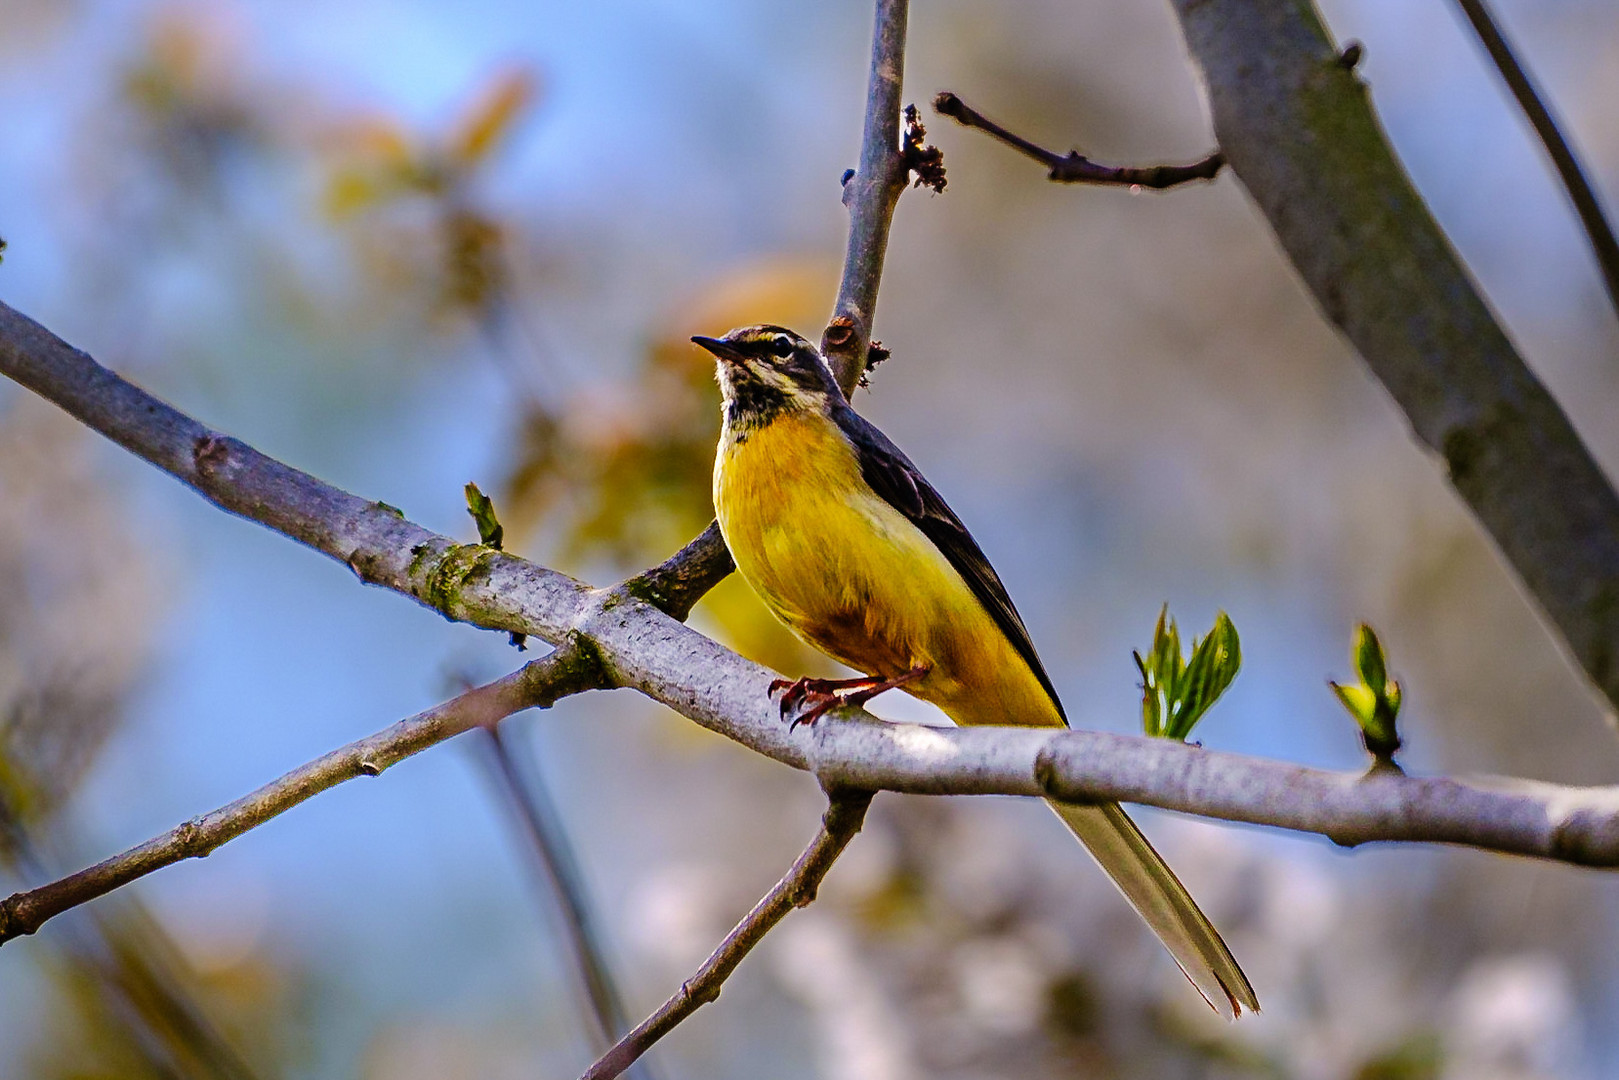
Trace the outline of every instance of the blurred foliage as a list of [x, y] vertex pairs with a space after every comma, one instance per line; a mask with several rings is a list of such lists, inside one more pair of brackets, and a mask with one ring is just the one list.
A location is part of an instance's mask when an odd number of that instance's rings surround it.
[[537, 87], [533, 73], [519, 69], [500, 73], [494, 77], [444, 137], [431, 141], [415, 138], [387, 117], [375, 117], [349, 125], [335, 134], [334, 142], [343, 148], [348, 158], [340, 161], [327, 183], [326, 208], [337, 219], [362, 211], [383, 207], [397, 199], [415, 196], [434, 198], [458, 193], [506, 140], [536, 97]]
[[[537, 79], [531, 71], [519, 67], [495, 74], [445, 134], [434, 137], [413, 135], [389, 117], [373, 116], [340, 124], [324, 138], [332, 159], [325, 195], [325, 211], [338, 223], [363, 215], [370, 219], [351, 235], [363, 264], [386, 292], [414, 293], [417, 276], [427, 272], [436, 282], [431, 291], [438, 311], [487, 317], [509, 298], [509, 284], [504, 249], [507, 228], [491, 213], [478, 207], [472, 189], [537, 100]], [[416, 212], [426, 210], [425, 223]]]
[[[1401, 1018], [1395, 1036], [1380, 1045], [1377, 1033], [1355, 1032], [1354, 980], [1340, 969], [1318, 971], [1268, 1000], [1264, 1023], [1226, 1024], [1188, 992], [1183, 979], [1112, 891], [1076, 859], [1070, 837], [1026, 827], [1044, 819], [1008, 806], [1004, 821], [960, 801], [885, 799], [876, 802], [867, 827], [824, 886], [817, 904], [781, 927], [775, 955], [778, 978], [815, 1013], [822, 1075], [969, 1080], [994, 1076], [1044, 1080], [1081, 1076], [1089, 1080], [1310, 1080], [1436, 1080], [1451, 1056], [1420, 1014]], [[1296, 883], [1270, 872], [1261, 858], [1223, 843], [1197, 854], [1214, 831], [1205, 825], [1191, 836], [1172, 830], [1164, 847], [1173, 862], [1192, 876], [1213, 917], [1243, 954], [1252, 943], [1270, 942], [1270, 958], [1303, 945], [1286, 930], [1301, 914], [1289, 908]], [[1347, 911], [1338, 931], [1353, 938], [1383, 917], [1383, 912]], [[1390, 978], [1400, 979], [1413, 959], [1382, 958]], [[873, 1061], [905, 1062], [889, 1071], [871, 1068]]]
[[65, 938], [45, 961], [57, 1000], [52, 1004], [50, 1025], [39, 1033], [29, 1053], [31, 1074], [41, 1080], [83, 1080], [92, 1076], [136, 1080], [181, 1077], [203, 1080], [247, 1080], [288, 1074], [307, 1053], [308, 1004], [306, 983], [287, 968], [286, 960], [263, 949], [228, 957], [223, 964], [197, 965], [169, 932], [126, 896], [103, 902], [103, 911], [65, 916], [75, 927], [52, 930]]
[[[138, 685], [152, 646], [148, 634], [158, 608], [156, 572], [124, 523], [131, 511], [91, 462], [94, 436], [54, 409], [30, 398], [13, 398], [0, 407], [0, 602], [0, 880], [21, 887], [41, 883], [81, 856], [67, 809], [102, 749], [121, 723], [127, 698]], [[276, 1075], [298, 1048], [288, 972], [265, 952], [243, 952], [202, 972], [185, 955], [171, 934], [131, 896], [123, 894], [61, 917], [45, 936], [41, 962], [55, 998], [30, 1051], [31, 1075], [41, 1078], [129, 1077], [243, 1078]]]
[[[557, 71], [573, 100], [543, 94], [536, 63], [485, 65], [443, 121], [408, 119], [404, 103], [361, 104], [326, 72], [270, 52], [253, 30], [275, 7], [147, 4], [111, 24], [97, 5], [16, 0], [0, 38], [24, 95], [61, 77], [89, 99], [56, 146], [27, 141], [64, 209], [70, 309], [93, 326], [97, 355], [200, 393], [258, 390], [265, 371], [284, 375], [270, 404], [362, 431], [425, 358], [454, 379], [485, 349], [512, 379], [510, 427], [500, 505], [512, 545], [600, 581], [659, 560], [706, 526], [718, 404], [710, 363], [686, 338], [768, 320], [817, 336], [835, 290], [843, 220], [833, 184], [852, 145], [827, 112], [863, 52], [835, 33], [869, 33], [869, 14], [778, 4], [726, 29], [793, 43], [743, 95], [718, 63], [693, 84], [657, 17], [611, 30], [647, 63], [604, 60], [649, 123], [696, 147], [690, 157], [661, 146], [655, 199], [642, 173], [607, 178], [597, 166], [645, 155], [622, 131], [589, 148], [578, 201], [517, 209], [494, 198], [528, 124], [602, 89]], [[1135, 701], [1095, 656], [1119, 656], [1140, 598], [1213, 579], [1251, 605], [1243, 623], [1255, 657], [1285, 645], [1288, 665], [1222, 735], [1263, 751], [1290, 737], [1289, 673], [1321, 663], [1307, 632], [1366, 609], [1414, 652], [1401, 661], [1432, 701], [1432, 765], [1611, 781], [1612, 740], [1491, 552], [1316, 311], [1230, 181], [1167, 198], [1056, 190], [1005, 150], [947, 128], [949, 195], [904, 204], [885, 276], [883, 336], [902, 345], [884, 423], [919, 454], [954, 463], [960, 509], [978, 493], [1017, 519], [979, 531], [1000, 566], [1064, 597], [1028, 611], [1058, 680], [1117, 716]], [[723, 1046], [738, 1075], [803, 1075], [775, 1043], [782, 1022], [809, 1028], [818, 1071], [840, 1080], [1033, 1078], [1387, 1080], [1569, 1077], [1582, 1015], [1600, 1021], [1612, 991], [1612, 893], [1595, 877], [1444, 852], [1343, 857], [1245, 832], [1147, 823], [1260, 984], [1267, 1011], [1233, 1028], [1217, 1025], [1106, 884], [1052, 824], [993, 801], [884, 799], [814, 907], [791, 917], [760, 955], [798, 1008], [781, 1022], [769, 993], [741, 993], [670, 1044]], [[512, 1004], [519, 1039], [496, 1049], [497, 1018], [456, 1007], [472, 981], [431, 973], [434, 1014], [391, 1000], [312, 1009], [302, 963], [331, 963], [267, 932], [226, 950], [182, 915], [147, 916], [125, 895], [59, 920], [26, 947], [41, 958], [40, 1032], [0, 1065], [35, 1077], [312, 1075], [305, 1058], [390, 1076], [523, 1075], [570, 1035], [554, 1002]], [[0, 400], [0, 838], [9, 882], [76, 865], [97, 845], [75, 835], [68, 812], [149, 668], [161, 581], [115, 489], [83, 469], [86, 438], [60, 417]], [[1149, 5], [946, 6], [916, 25], [918, 76], [982, 85], [1009, 117], [1120, 160], [1171, 156], [1206, 139], [1206, 119], [1169, 16]], [[558, 749], [571, 769], [607, 760], [583, 810], [604, 895], [637, 890], [720, 850], [727, 863], [674, 898], [701, 921], [696, 955], [635, 987], [650, 1002], [679, 981], [800, 843], [817, 794], [727, 746], [671, 763], [664, 744], [593, 726]], [[1605, 461], [1612, 458], [1611, 377], [1584, 370], [1606, 340], [1558, 315], [1525, 334]], [[827, 660], [791, 638], [734, 574], [698, 607], [703, 628], [783, 672], [829, 673]], [[1172, 623], [1150, 653], [1160, 726], [1186, 722], [1184, 682], [1219, 629], [1183, 659]], [[616, 367], [560, 364], [537, 347], [547, 303], [563, 342], [641, 335]], [[48, 77], [24, 66], [47, 34], [87, 26]], [[440, 901], [441, 869], [424, 858], [416, 912]], [[1503, 159], [1459, 153], [1474, 191]], [[1419, 33], [1372, 48], [1374, 66], [1409, 46], [1434, 47]], [[1492, 270], [1498, 280], [1546, 279], [1510, 259]], [[582, 265], [589, 295], [550, 288]], [[632, 729], [702, 739], [690, 724]], [[628, 913], [624, 937], [662, 924]], [[561, 67], [575, 41], [543, 42]], [[1376, 70], [1379, 96], [1407, 71]]]
[[122, 98], [138, 120], [143, 153], [183, 193], [205, 196], [217, 206], [229, 181], [228, 171], [240, 154], [267, 149], [285, 136], [277, 112], [263, 108], [244, 69], [240, 46], [224, 20], [204, 19], [179, 9], [163, 9], [153, 16], [142, 48], [129, 61], [122, 74]]
[[267, 60], [241, 7], [156, 4], [120, 51], [108, 98], [77, 127], [71, 183], [94, 225], [83, 238], [86, 252], [83, 288], [114, 322], [144, 326], [180, 263], [208, 264], [209, 309], [187, 313], [201, 328], [214, 319], [263, 319], [315, 357], [373, 352], [401, 375], [408, 360], [443, 359], [482, 334], [493, 341], [511, 301], [511, 222], [489, 199], [483, 185], [539, 103], [539, 80], [531, 66], [513, 65], [492, 70], [472, 87], [463, 106], [444, 123], [409, 124], [381, 109], [362, 107], [333, 94], [307, 73], [290, 77]]
[[[156, 580], [140, 549], [121, 524], [127, 508], [113, 498], [91, 463], [92, 437], [67, 418], [33, 399], [14, 397], [0, 405], [0, 593], [7, 601], [0, 604], [0, 801], [12, 826], [28, 831], [50, 820], [76, 789], [119, 722], [123, 701], [138, 679], [148, 658], [148, 641], [127, 629], [155, 606]], [[0, 832], [0, 855], [17, 855]]]
[[1365, 1062], [1353, 1073], [1352, 1080], [1439, 1080], [1444, 1074], [1444, 1056], [1440, 1038], [1433, 1032], [1417, 1032], [1398, 1046]]

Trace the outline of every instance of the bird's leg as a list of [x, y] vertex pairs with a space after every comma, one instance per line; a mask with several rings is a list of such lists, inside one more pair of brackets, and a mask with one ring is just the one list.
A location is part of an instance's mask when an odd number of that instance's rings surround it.
[[785, 718], [792, 707], [799, 704], [807, 706], [791, 720], [790, 729], [802, 724], [812, 724], [831, 709], [847, 706], [859, 706], [885, 691], [906, 685], [926, 675], [932, 669], [927, 665], [919, 665], [893, 678], [865, 677], [840, 680], [803, 678], [793, 681], [777, 679], [770, 684], [770, 692], [783, 691], [780, 704], [781, 714]]

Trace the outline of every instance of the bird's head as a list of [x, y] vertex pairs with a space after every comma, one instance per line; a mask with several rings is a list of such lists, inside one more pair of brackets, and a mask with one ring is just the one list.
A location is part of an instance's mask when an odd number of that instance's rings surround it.
[[844, 398], [827, 363], [813, 344], [791, 331], [775, 325], [756, 325], [733, 330], [719, 338], [695, 336], [691, 339], [717, 358], [718, 377], [725, 401], [726, 423], [747, 427], [767, 421], [781, 412], [792, 411], [827, 412]]

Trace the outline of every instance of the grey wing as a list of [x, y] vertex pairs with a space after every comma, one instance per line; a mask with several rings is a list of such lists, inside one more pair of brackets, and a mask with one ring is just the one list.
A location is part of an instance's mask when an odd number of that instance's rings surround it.
[[1066, 722], [1062, 704], [1040, 660], [1026, 628], [1001, 580], [965, 526], [910, 460], [880, 430], [845, 405], [834, 412], [834, 420], [856, 450], [865, 482], [881, 497], [914, 524], [927, 536], [955, 569], [1026, 662]]

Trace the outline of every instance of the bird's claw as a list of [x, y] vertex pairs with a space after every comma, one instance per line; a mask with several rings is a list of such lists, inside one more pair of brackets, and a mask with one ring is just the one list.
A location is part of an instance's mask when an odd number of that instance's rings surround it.
[[776, 679], [769, 684], [769, 694], [774, 695], [780, 691], [779, 710], [782, 718], [786, 720], [794, 707], [808, 700], [814, 700], [811, 710], [793, 719], [790, 730], [801, 723], [813, 724], [814, 720], [839, 702], [836, 692], [843, 685], [835, 680], [802, 677], [796, 680]]
[[814, 698], [814, 703], [793, 717], [788, 726], [790, 732], [795, 730], [801, 724], [811, 726], [822, 716], [833, 709], [848, 703], [842, 696], [836, 693], [807, 693], [804, 699]]
[[789, 721], [789, 731], [795, 730], [800, 724], [813, 726], [818, 719], [833, 709], [845, 706], [860, 706], [882, 692], [914, 681], [927, 673], [929, 667], [919, 666], [899, 676], [888, 679], [871, 677], [842, 680], [802, 677], [795, 680], [775, 679], [769, 684], [769, 694], [780, 693], [779, 708], [781, 717], [785, 720], [796, 706], [805, 706]]

